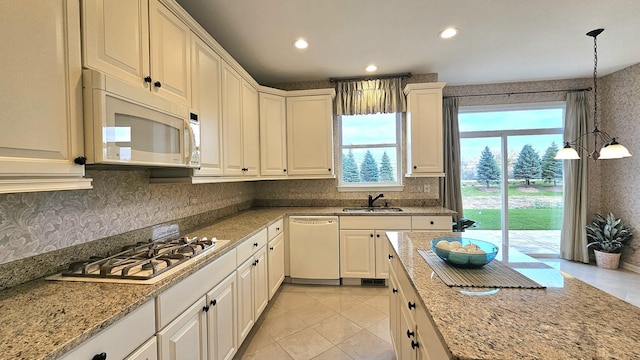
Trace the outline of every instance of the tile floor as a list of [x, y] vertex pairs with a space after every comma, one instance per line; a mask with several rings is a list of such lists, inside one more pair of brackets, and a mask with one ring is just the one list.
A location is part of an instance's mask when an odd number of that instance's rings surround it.
[[[283, 284], [278, 293], [238, 353], [235, 359], [286, 360], [294, 359], [335, 360], [366, 359], [370, 360], [383, 359], [395, 359], [388, 329], [388, 300], [387, 287], [332, 286], [318, 286]], [[601, 269], [595, 266], [554, 258], [546, 259], [539, 260], [628, 302], [640, 307], [640, 274], [623, 269], [615, 270]]]
[[236, 359], [284, 360], [289, 359], [339, 360], [360, 359], [378, 360], [395, 359], [388, 328], [389, 320], [388, 316], [389, 308], [387, 287], [375, 286], [329, 286], [295, 285], [284, 283], [264, 315], [263, 320], [253, 329], [249, 343], [241, 348]]

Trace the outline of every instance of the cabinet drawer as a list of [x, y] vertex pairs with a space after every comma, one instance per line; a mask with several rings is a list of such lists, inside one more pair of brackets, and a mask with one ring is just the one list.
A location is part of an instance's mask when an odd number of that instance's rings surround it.
[[261, 231], [247, 239], [237, 246], [237, 263], [241, 264], [255, 253], [255, 252], [267, 244], [267, 229], [262, 229]]
[[108, 359], [123, 359], [155, 334], [154, 307], [154, 301], [148, 301], [148, 302], [104, 330], [61, 358], [60, 360], [91, 359], [97, 354], [106, 353]]
[[340, 229], [367, 230], [375, 230], [379, 229], [388, 230], [411, 230], [411, 216], [381, 216], [373, 215], [371, 216], [340, 216]]
[[274, 238], [283, 231], [283, 219], [279, 219], [274, 223], [268, 226], [268, 239], [270, 240]]
[[220, 282], [228, 275], [234, 271], [237, 266], [236, 261], [236, 251], [233, 249], [212, 262], [180, 282], [166, 291], [158, 295], [156, 299], [157, 305], [157, 323], [158, 331], [162, 329], [198, 299]]
[[452, 220], [451, 216], [412, 216], [411, 222], [411, 226], [412, 230], [422, 230], [445, 231], [452, 231]]

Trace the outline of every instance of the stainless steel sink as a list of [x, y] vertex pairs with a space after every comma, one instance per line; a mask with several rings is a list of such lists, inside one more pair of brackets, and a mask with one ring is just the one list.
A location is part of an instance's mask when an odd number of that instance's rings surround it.
[[354, 208], [345, 208], [344, 207], [343, 212], [354, 213], [388, 213], [399, 212], [404, 211], [400, 208], [390, 207], [356, 207]]

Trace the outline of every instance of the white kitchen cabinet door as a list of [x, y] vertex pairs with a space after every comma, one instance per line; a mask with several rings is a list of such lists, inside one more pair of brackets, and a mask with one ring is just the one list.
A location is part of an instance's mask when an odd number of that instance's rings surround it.
[[261, 160], [260, 173], [262, 176], [281, 177], [286, 177], [287, 173], [286, 130], [286, 102], [285, 97], [271, 94], [259, 93], [260, 108], [260, 152]]
[[0, 45], [0, 77], [3, 83], [0, 87], [1, 130], [0, 135], [0, 193], [84, 189], [91, 189], [91, 179], [84, 179], [84, 165], [75, 164], [73, 160], [84, 154], [82, 114], [82, 73], [80, 47], [80, 10], [78, 1], [53, 0], [49, 1], [25, 0], [23, 1], [0, 1], [0, 29], [4, 35]]
[[242, 132], [243, 160], [244, 176], [258, 176], [260, 167], [260, 137], [259, 132], [260, 128], [259, 119], [259, 103], [258, 92], [253, 86], [243, 79], [242, 82]]
[[209, 352], [208, 357], [209, 360], [227, 360], [232, 359], [238, 349], [237, 334], [237, 304], [236, 273], [234, 272], [224, 280], [207, 294], [207, 302], [209, 305], [209, 310], [207, 314], [208, 324], [208, 334], [209, 338], [208, 347]]
[[406, 306], [400, 306], [399, 316], [400, 320], [399, 332], [398, 335], [400, 348], [397, 350], [400, 355], [399, 359], [405, 360], [413, 360], [417, 359], [417, 346], [419, 346], [416, 337], [416, 326], [413, 317], [409, 314], [409, 310], [405, 311]]
[[340, 275], [344, 278], [375, 278], [375, 243], [373, 230], [340, 230]]
[[204, 296], [186, 310], [176, 319], [157, 334], [159, 345], [159, 359], [164, 360], [207, 360], [207, 332], [206, 313], [205, 308], [207, 304]]
[[151, 75], [150, 71], [149, 48], [149, 9], [148, 0], [82, 0], [83, 56], [83, 66], [106, 73], [142, 88], [148, 87], [149, 83], [145, 82], [144, 78]]
[[380, 279], [389, 279], [389, 242], [385, 234], [386, 230], [376, 230], [375, 233], [375, 278]]
[[218, 176], [223, 174], [222, 155], [223, 148], [222, 139], [222, 108], [221, 77], [222, 59], [213, 50], [194, 34], [192, 34], [192, 95], [192, 108], [199, 114], [200, 128], [201, 168], [193, 171], [195, 176]]
[[393, 269], [390, 269], [388, 291], [389, 297], [389, 324], [390, 334], [395, 353], [397, 359], [401, 359], [399, 352], [399, 341], [400, 317], [399, 319], [400, 305], [399, 286]]
[[253, 284], [253, 257], [251, 257], [238, 267], [237, 272], [237, 277], [238, 299], [237, 304], [238, 308], [237, 331], [237, 336], [238, 344], [242, 343], [252, 328], [254, 323], [254, 307]]
[[268, 242], [268, 275], [269, 279], [268, 283], [269, 287], [269, 300], [271, 300], [284, 280], [285, 277], [284, 272], [284, 233], [280, 233]]
[[258, 319], [268, 304], [269, 298], [268, 269], [267, 248], [263, 247], [254, 254], [253, 276], [254, 292], [254, 320]]
[[238, 73], [226, 63], [223, 63], [222, 74], [222, 112], [224, 155], [224, 175], [231, 176], [242, 176], [244, 171], [243, 160], [242, 113], [242, 79]]
[[135, 351], [123, 360], [158, 360], [157, 349], [157, 341], [155, 336], [148, 341]]
[[287, 153], [288, 175], [326, 176], [333, 177], [333, 106], [332, 95], [313, 95], [310, 96], [287, 97]]
[[149, 4], [150, 42], [150, 61], [152, 82], [151, 87], [153, 92], [168, 99], [187, 106], [191, 106], [191, 80], [190, 61], [191, 31], [188, 26], [157, 0], [150, 0]]
[[423, 84], [408, 84], [404, 91], [407, 97], [407, 176], [444, 176], [443, 163], [442, 94], [442, 89], [446, 83], [427, 83]]

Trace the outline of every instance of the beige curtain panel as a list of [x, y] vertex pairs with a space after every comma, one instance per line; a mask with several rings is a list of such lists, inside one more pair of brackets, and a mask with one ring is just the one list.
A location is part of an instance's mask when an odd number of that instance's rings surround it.
[[461, 177], [460, 170], [461, 166], [460, 153], [460, 142], [458, 120], [459, 107], [457, 98], [453, 97], [447, 97], [443, 99], [443, 129], [444, 167], [445, 177], [440, 179], [440, 198], [442, 206], [457, 212], [454, 218], [457, 222], [463, 215], [463, 211], [461, 189]]
[[385, 113], [406, 112], [406, 99], [401, 86], [401, 78], [391, 78], [389, 79], [382, 79], [358, 81], [337, 81], [336, 108], [337, 115], [359, 115], [381, 113]]
[[[561, 232], [561, 258], [589, 263], [588, 251], [586, 247], [588, 242], [586, 232], [587, 219], [588, 183], [588, 156], [583, 156], [578, 160], [564, 160], [564, 191], [563, 195], [564, 199], [563, 222]], [[565, 141], [569, 141], [588, 131], [587, 118], [588, 109], [587, 104], [587, 97], [585, 92], [571, 92], [567, 93], [564, 137]], [[578, 145], [587, 148], [588, 137], [584, 136]]]

